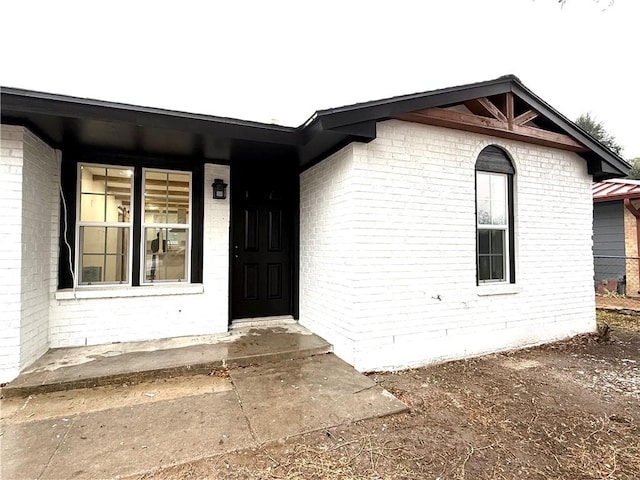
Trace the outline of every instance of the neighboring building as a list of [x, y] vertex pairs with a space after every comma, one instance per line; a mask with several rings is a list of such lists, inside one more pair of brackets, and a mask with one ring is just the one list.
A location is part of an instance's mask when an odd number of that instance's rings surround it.
[[[226, 332], [232, 319], [289, 315], [333, 344], [336, 354], [360, 370], [400, 368], [545, 342], [594, 329], [591, 182], [626, 174], [630, 166], [540, 99], [512, 75], [494, 80], [316, 112], [303, 126], [295, 128], [13, 89], [3, 87], [0, 173], [2, 203], [0, 381], [9, 381], [50, 348]], [[213, 199], [212, 184], [229, 184], [225, 199]]]
[[613, 293], [637, 297], [640, 293], [640, 277], [638, 248], [640, 236], [640, 181], [628, 179], [612, 179], [594, 183], [593, 188], [593, 243], [596, 291], [602, 294]]

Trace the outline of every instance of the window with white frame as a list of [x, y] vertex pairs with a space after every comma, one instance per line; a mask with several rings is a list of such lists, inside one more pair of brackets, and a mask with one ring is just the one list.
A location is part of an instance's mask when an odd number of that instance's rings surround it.
[[130, 274], [132, 218], [130, 214], [133, 186], [133, 169], [129, 168], [88, 165], [79, 165], [79, 179], [78, 246], [77, 251], [79, 268], [77, 273], [78, 285], [109, 284], [126, 284], [130, 282]]
[[144, 264], [142, 283], [161, 282], [183, 282], [189, 278], [190, 226], [190, 205], [191, 177], [189, 173], [152, 170], [144, 170], [143, 178], [144, 206], [142, 233], [143, 239], [142, 243]]
[[492, 283], [515, 283], [514, 239], [513, 224], [513, 177], [515, 172], [508, 156], [499, 147], [491, 146], [484, 149], [480, 154], [476, 163], [476, 223], [477, 257], [477, 280], [479, 284]]
[[131, 285], [149, 284], [157, 282], [186, 282], [190, 280], [191, 238], [191, 214], [192, 174], [188, 172], [153, 169], [142, 169], [136, 173], [136, 168], [88, 164], [78, 164], [78, 205], [76, 239], [76, 284], [81, 286], [118, 284]]

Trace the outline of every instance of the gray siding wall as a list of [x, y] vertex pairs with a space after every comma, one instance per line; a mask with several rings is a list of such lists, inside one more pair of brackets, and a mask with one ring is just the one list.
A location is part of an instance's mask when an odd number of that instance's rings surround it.
[[599, 256], [606, 256], [625, 257], [624, 224], [624, 206], [622, 201], [594, 203], [593, 228], [593, 242], [595, 277], [596, 281], [607, 279], [621, 280], [625, 274], [625, 260], [621, 258], [599, 258]]

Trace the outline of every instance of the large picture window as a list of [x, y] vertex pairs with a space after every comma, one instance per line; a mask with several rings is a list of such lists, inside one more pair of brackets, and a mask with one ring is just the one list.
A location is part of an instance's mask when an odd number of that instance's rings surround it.
[[513, 176], [515, 172], [508, 156], [499, 148], [490, 145], [482, 151], [476, 163], [476, 215], [477, 265], [477, 280], [479, 284], [500, 282], [505, 283], [515, 283], [514, 239], [513, 228]]
[[190, 280], [191, 258], [192, 173], [171, 170], [145, 169], [89, 164], [78, 164], [78, 185], [77, 220], [75, 250], [75, 276], [77, 285], [136, 285], [160, 282], [185, 282]]

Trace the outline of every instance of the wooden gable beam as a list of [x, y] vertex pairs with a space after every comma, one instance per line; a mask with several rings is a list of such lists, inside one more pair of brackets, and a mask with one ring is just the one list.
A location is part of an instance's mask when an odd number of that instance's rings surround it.
[[584, 152], [588, 149], [568, 135], [549, 131], [533, 127], [518, 125], [514, 121], [510, 128], [510, 122], [439, 108], [430, 108], [423, 110], [399, 115], [395, 117], [402, 120], [485, 134], [506, 138], [519, 140], [540, 145], [578, 152]]
[[508, 127], [509, 130], [513, 130], [514, 116], [514, 109], [515, 111], [513, 94], [510, 92], [506, 93], [505, 103], [506, 103], [505, 107]]
[[538, 117], [539, 115], [536, 111], [532, 110], [528, 110], [520, 115], [518, 117], [514, 118], [513, 123], [517, 125], [524, 125]]
[[507, 118], [505, 116], [491, 101], [484, 97], [481, 98], [473, 99], [463, 103], [470, 111], [476, 115], [481, 116], [486, 116], [488, 115], [496, 119], [503, 121], [507, 121]]

